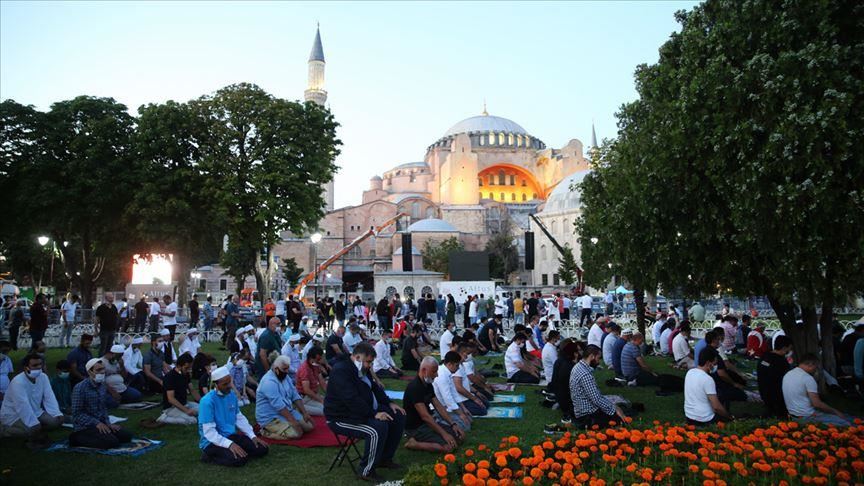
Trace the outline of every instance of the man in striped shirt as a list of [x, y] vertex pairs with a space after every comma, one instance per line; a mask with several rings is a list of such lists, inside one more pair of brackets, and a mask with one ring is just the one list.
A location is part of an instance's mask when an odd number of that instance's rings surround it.
[[619, 422], [625, 419], [623, 411], [600, 392], [593, 374], [594, 369], [601, 363], [601, 349], [595, 345], [587, 345], [583, 357], [573, 368], [570, 375], [569, 385], [571, 398], [573, 403], [575, 422], [581, 426], [588, 427], [595, 425], [606, 426], [610, 421]]

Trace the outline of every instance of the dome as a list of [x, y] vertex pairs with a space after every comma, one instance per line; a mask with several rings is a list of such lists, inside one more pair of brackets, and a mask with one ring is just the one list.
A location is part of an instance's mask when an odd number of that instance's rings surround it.
[[380, 176], [376, 175], [369, 180], [372, 181], [383, 181], [383, 180]]
[[[411, 254], [417, 256], [421, 255], [420, 251], [415, 247], [413, 245], [411, 248]], [[403, 248], [400, 246], [394, 253], [394, 255], [402, 255], [403, 253]]]
[[505, 118], [489, 115], [480, 115], [465, 119], [452, 126], [444, 135], [444, 138], [462, 133], [477, 132], [489, 132], [489, 131], [528, 135], [527, 131], [518, 124], [511, 120]]
[[419, 162], [410, 162], [401, 164], [390, 170], [404, 169], [411, 168], [427, 168], [428, 166], [425, 162], [421, 161]]
[[590, 169], [576, 172], [560, 181], [547, 198], [544, 208], [542, 212], [555, 212], [575, 209], [581, 206], [581, 195], [579, 190], [571, 190], [571, 185], [582, 182], [586, 175], [590, 173]]
[[416, 222], [412, 224], [407, 228], [406, 232], [459, 232], [453, 225], [443, 220], [434, 218], [428, 218]]

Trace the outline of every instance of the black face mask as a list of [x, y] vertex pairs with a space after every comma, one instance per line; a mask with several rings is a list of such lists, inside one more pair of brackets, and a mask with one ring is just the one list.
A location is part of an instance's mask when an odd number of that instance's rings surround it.
[[274, 370], [274, 373], [277, 378], [279, 381], [283, 381], [287, 375], [278, 370]]

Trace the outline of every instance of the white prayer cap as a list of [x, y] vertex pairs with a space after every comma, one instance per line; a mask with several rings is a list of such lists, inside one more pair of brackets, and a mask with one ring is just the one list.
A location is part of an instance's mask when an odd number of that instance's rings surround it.
[[101, 358], [93, 358], [86, 362], [85, 369], [88, 371], [94, 366], [102, 361]]
[[200, 332], [194, 327], [187, 329], [187, 336], [191, 334], [197, 334]]
[[110, 348], [110, 352], [116, 354], [120, 354], [124, 353], [125, 349], [124, 345], [117, 344], [115, 345], [114, 345]]
[[163, 328], [160, 332], [159, 334], [162, 336], [168, 336], [170, 335], [170, 331], [166, 329]]
[[246, 329], [244, 328], [238, 328], [235, 332], [235, 336], [238, 336], [245, 333], [246, 331]]
[[314, 334], [312, 339], [315, 341], [322, 342], [324, 341], [324, 337], [320, 335], [316, 334]]
[[142, 344], [143, 344], [143, 339], [139, 336], [140, 337], [136, 337], [131, 341], [131, 345]]
[[622, 336], [629, 336], [633, 335], [633, 330], [628, 328], [629, 329], [623, 329], [621, 333]]
[[296, 342], [300, 341], [301, 337], [301, 335], [299, 334], [293, 334], [289, 337], [288, 341], [291, 342]]
[[214, 372], [211, 373], [211, 379], [215, 382], [229, 375], [229, 370], [227, 366], [217, 368]]
[[254, 326], [250, 324], [248, 324], [243, 328], [245, 332], [254, 331]]

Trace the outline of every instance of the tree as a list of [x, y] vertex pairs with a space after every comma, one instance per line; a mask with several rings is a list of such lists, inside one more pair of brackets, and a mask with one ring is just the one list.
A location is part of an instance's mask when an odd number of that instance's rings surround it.
[[324, 214], [324, 201], [319, 186], [331, 180], [336, 168], [333, 162], [341, 144], [334, 133], [338, 125], [328, 111], [310, 102], [302, 104], [273, 97], [255, 85], [239, 84], [222, 88], [212, 96], [205, 96], [192, 103], [205, 125], [201, 140], [201, 165], [207, 192], [219, 209], [227, 233], [232, 241], [248, 245], [255, 253], [252, 270], [262, 297], [268, 296], [277, 266], [271, 257], [273, 248], [281, 239], [282, 233], [288, 231], [298, 235], [315, 228]]
[[464, 246], [458, 238], [451, 237], [437, 244], [433, 244], [430, 240], [426, 241], [421, 252], [423, 261], [423, 267], [427, 270], [449, 274], [449, 256], [451, 252], [464, 250]]
[[[767, 296], [787, 335], [791, 336], [797, 357], [821, 350], [823, 364], [831, 371], [834, 365], [831, 337], [832, 307], [864, 289], [864, 232], [848, 230], [864, 225], [864, 200], [859, 183], [864, 179], [864, 120], [854, 115], [864, 108], [864, 60], [859, 54], [864, 41], [862, 5], [851, 1], [818, 3], [710, 0], [690, 11], [676, 14], [683, 28], [661, 47], [658, 64], [638, 67], [636, 77], [639, 99], [619, 111], [619, 139], [608, 146], [594, 173], [582, 183], [584, 212], [580, 227], [587, 275], [609, 263], [639, 289], [682, 288], [685, 293], [726, 293]], [[821, 344], [817, 338], [817, 326], [821, 327]], [[799, 315], [805, 325], [794, 324]]]
[[558, 258], [559, 266], [558, 273], [561, 279], [568, 287], [577, 281], [578, 277], [579, 268], [575, 260], [572, 249], [568, 246], [565, 245], [563, 254]]
[[120, 224], [122, 212], [129, 202], [132, 191], [131, 178], [134, 173], [135, 161], [132, 152], [133, 117], [129, 115], [125, 106], [110, 98], [80, 96], [75, 99], [54, 103], [48, 113], [41, 113], [11, 101], [4, 102], [0, 108], [1, 128], [0, 158], [3, 173], [0, 182], [4, 195], [14, 208], [3, 226], [7, 238], [34, 241], [37, 234], [50, 237], [60, 254], [68, 277], [81, 291], [84, 306], [91, 306], [97, 283], [111, 283], [105, 277], [124, 275], [120, 267], [126, 263], [124, 229]]
[[489, 261], [490, 277], [497, 278], [509, 282], [511, 274], [519, 269], [519, 258], [518, 249], [514, 240], [518, 237], [514, 232], [516, 231], [507, 211], [502, 211], [502, 216], [498, 230], [491, 237], [487, 242], [484, 250], [489, 253]]
[[220, 214], [206, 190], [201, 166], [202, 150], [201, 139], [205, 124], [190, 105], [169, 101], [164, 104], [151, 104], [140, 107], [138, 125], [135, 139], [136, 155], [139, 159], [138, 187], [126, 213], [128, 227], [135, 229], [137, 234], [135, 241], [139, 254], [173, 254], [173, 266], [178, 285], [178, 302], [184, 306], [187, 299], [187, 278], [192, 267], [214, 261], [219, 256], [219, 244], [222, 236]]
[[293, 286], [296, 285], [300, 277], [304, 272], [302, 267], [298, 266], [296, 261], [293, 257], [291, 258], [282, 259], [282, 267], [283, 277], [289, 286]]

